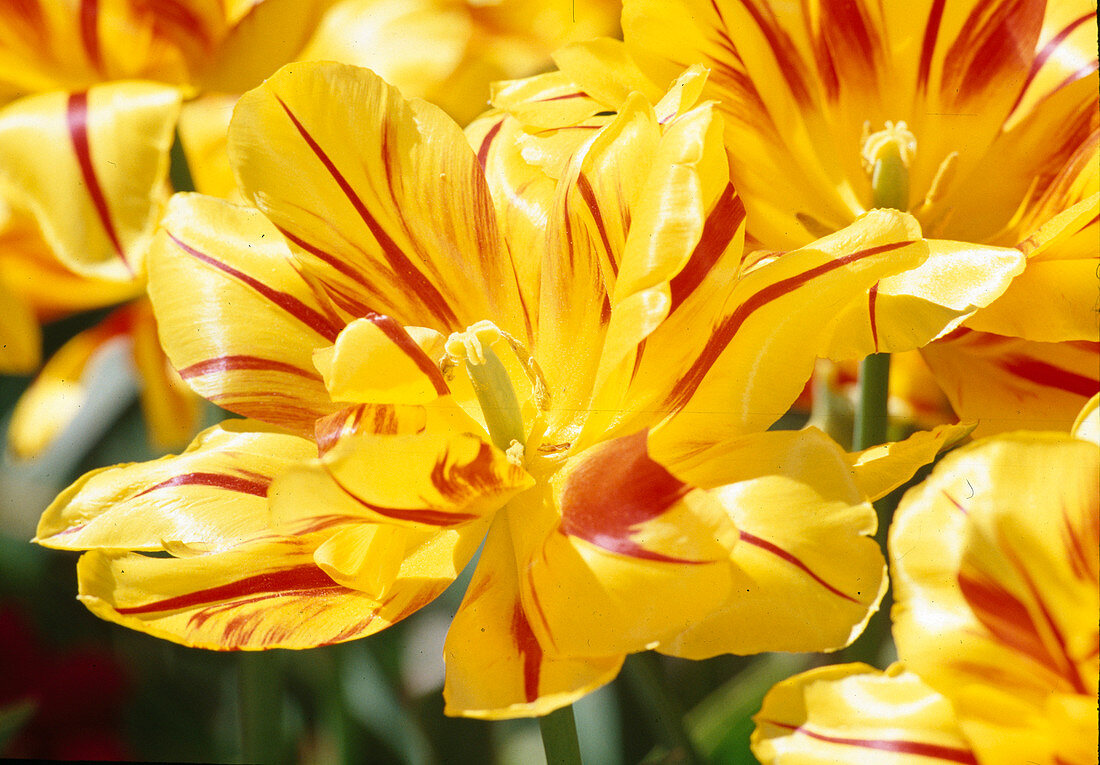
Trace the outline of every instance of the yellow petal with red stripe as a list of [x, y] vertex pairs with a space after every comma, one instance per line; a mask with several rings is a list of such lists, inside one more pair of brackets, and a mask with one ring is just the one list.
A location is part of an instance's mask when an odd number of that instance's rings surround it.
[[865, 303], [852, 305], [835, 319], [835, 335], [826, 355], [833, 360], [856, 359], [878, 352], [892, 353], [920, 348], [932, 340], [952, 330], [977, 311], [993, 303], [1024, 270], [1025, 260], [1020, 250], [925, 239], [929, 252], [927, 259], [916, 267], [886, 278], [872, 287]]
[[128, 281], [143, 273], [145, 252], [157, 219], [169, 162], [168, 155], [180, 106], [180, 94], [176, 89], [151, 83], [123, 82], [98, 85], [85, 92], [68, 93], [54, 92], [22, 99], [0, 111], [0, 164], [3, 168], [3, 182], [13, 198], [32, 212], [52, 250], [69, 268], [91, 277]]
[[279, 479], [273, 490], [273, 512], [280, 523], [295, 523], [315, 515], [330, 515], [383, 523], [397, 523], [421, 529], [428, 527], [447, 527], [472, 522], [500, 508], [513, 496], [534, 484], [530, 476], [484, 438], [467, 433], [428, 433], [393, 435], [363, 434], [344, 439], [328, 451], [319, 462], [298, 469]]
[[12, 208], [0, 196], [0, 279], [15, 295], [4, 304], [15, 305], [10, 301], [17, 299], [27, 303], [40, 321], [49, 321], [76, 311], [97, 308], [131, 299], [141, 292], [142, 285], [131, 282], [120, 282], [88, 278], [72, 271], [59, 261], [44, 238], [41, 231], [31, 215], [25, 211]]
[[878, 523], [874, 511], [850, 475], [843, 450], [819, 430], [763, 432], [718, 444], [686, 461], [669, 463], [669, 469], [681, 479], [706, 489], [712, 500], [722, 506], [739, 532], [729, 560], [733, 579], [728, 600], [706, 617], [660, 645], [661, 652], [689, 658], [704, 658], [723, 653], [751, 654], [766, 651], [818, 651], [839, 649], [857, 638], [888, 586], [882, 553], [872, 536]]
[[894, 635], [901, 659], [928, 684], [951, 700], [965, 732], [982, 762], [1077, 760], [1072, 754], [1094, 731], [1098, 668], [1098, 629], [1094, 615], [1100, 603], [1097, 579], [1100, 568], [1100, 457], [1094, 444], [1066, 435], [1047, 433], [1019, 433], [981, 440], [946, 457], [926, 481], [905, 494], [891, 530], [890, 545], [896, 588]]
[[[445, 332], [456, 331], [487, 317], [515, 336], [525, 331], [515, 278], [503, 248], [490, 195], [477, 160], [458, 127], [434, 106], [404, 101], [398, 92], [367, 70], [329, 63], [291, 64], [240, 100], [230, 128], [230, 153], [243, 191], [298, 248], [300, 259], [338, 305], [357, 317], [369, 310], [390, 315], [403, 324], [428, 327]], [[347, 108], [331, 109], [331, 103], [341, 103]]]
[[446, 714], [487, 719], [540, 716], [567, 705], [612, 680], [618, 673], [624, 656], [563, 656], [553, 652], [536, 637], [530, 622], [531, 607], [523, 604], [517, 578], [517, 560], [506, 518], [498, 517], [490, 529], [478, 566], [448, 633], [444, 653], [447, 670], [444, 692]]
[[441, 358], [431, 359], [403, 326], [388, 316], [369, 314], [352, 322], [343, 329], [331, 349], [322, 349], [314, 354], [314, 364], [325, 379], [325, 383], [333, 401], [380, 404], [426, 404], [450, 392], [438, 365]]
[[890, 442], [847, 455], [856, 481], [866, 496], [874, 502], [905, 483], [923, 466], [931, 463], [939, 453], [958, 444], [974, 430], [975, 423], [962, 423], [954, 425], [941, 425], [930, 431], [918, 431], [902, 441]]
[[[729, 554], [739, 535], [725, 509], [705, 493], [679, 480], [647, 456], [645, 431], [601, 443], [571, 458], [555, 477], [552, 504], [561, 517], [526, 556], [519, 584], [526, 603], [535, 605], [528, 619], [541, 643], [565, 655], [612, 654], [642, 651], [662, 637], [677, 632], [704, 618], [728, 599], [730, 584]], [[516, 540], [526, 536], [536, 514], [549, 511], [519, 499], [507, 509]], [[534, 494], [533, 502], [551, 502]]]
[[649, 445], [657, 460], [668, 465], [675, 456], [728, 438], [730, 434], [765, 429], [783, 414], [800, 393], [813, 368], [814, 362], [834, 341], [833, 317], [852, 304], [866, 305], [869, 291], [882, 279], [922, 263], [928, 252], [913, 218], [895, 211], [877, 210], [867, 214], [849, 228], [755, 268], [738, 280], [723, 308], [723, 315], [712, 323], [704, 347], [685, 344], [678, 354], [662, 359], [667, 371], [654, 387], [662, 396], [655, 405], [672, 416], [653, 431]]
[[66, 549], [162, 550], [169, 544], [178, 543], [199, 549], [226, 549], [251, 536], [268, 531], [271, 525], [267, 502], [267, 490], [276, 474], [316, 455], [316, 446], [305, 438], [259, 429], [260, 424], [231, 420], [202, 432], [184, 453], [149, 462], [104, 468], [88, 473], [59, 495], [40, 520], [36, 541], [44, 546]]
[[978, 765], [978, 761], [956, 721], [950, 702], [923, 683], [918, 676], [896, 663], [883, 673], [861, 663], [822, 667], [795, 676], [774, 686], [765, 698], [761, 709], [754, 717], [756, 728], [751, 739], [753, 752], [763, 765], [818, 765], [846, 763], [882, 763], [886, 765]]
[[1083, 404], [1100, 389], [1100, 343], [1076, 341], [1042, 343], [963, 329], [923, 348], [922, 354], [960, 418], [980, 421], [975, 433], [979, 436], [1020, 429], [1037, 430], [1068, 430]]
[[218, 650], [256, 650], [274, 648], [310, 648], [359, 638], [378, 632], [430, 602], [450, 584], [453, 578], [430, 571], [406, 572], [380, 601], [365, 593], [338, 584], [313, 562], [313, 553], [326, 534], [258, 539], [224, 551], [180, 557], [158, 558], [117, 551], [97, 550], [86, 553], [78, 563], [79, 599], [98, 617], [160, 638], [194, 647]]
[[231, 411], [285, 427], [305, 435], [313, 435], [315, 420], [336, 410], [313, 362], [313, 351], [334, 344], [345, 324], [299, 271], [281, 234], [257, 211], [203, 196], [182, 194], [174, 196], [151, 253], [149, 288], [166, 353], [184, 380], [199, 394]]

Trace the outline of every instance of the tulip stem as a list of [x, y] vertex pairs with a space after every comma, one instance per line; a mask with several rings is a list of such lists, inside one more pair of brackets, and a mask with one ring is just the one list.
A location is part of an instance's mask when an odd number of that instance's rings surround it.
[[192, 192], [196, 190], [190, 168], [184, 152], [179, 132], [177, 128], [174, 141], [170, 150], [170, 159], [169, 174], [172, 187], [175, 192]]
[[853, 438], [853, 451], [859, 451], [886, 442], [888, 417], [887, 410], [890, 362], [890, 354], [880, 353], [871, 355], [862, 360], [860, 367], [859, 382], [859, 400], [855, 415]]
[[540, 731], [548, 765], [579, 765], [582, 761], [573, 710], [572, 706], [566, 706], [539, 718]]
[[281, 656], [275, 651], [259, 652], [240, 652], [239, 657], [239, 711], [241, 730], [242, 755], [243, 761], [272, 765], [282, 762], [283, 738], [282, 715], [282, 685]]
[[658, 656], [650, 651], [628, 656], [624, 668], [624, 676], [632, 688], [639, 702], [644, 705], [663, 731], [666, 744], [677, 753], [674, 761], [688, 764], [705, 762], [685, 726], [685, 714], [679, 700], [670, 689]]

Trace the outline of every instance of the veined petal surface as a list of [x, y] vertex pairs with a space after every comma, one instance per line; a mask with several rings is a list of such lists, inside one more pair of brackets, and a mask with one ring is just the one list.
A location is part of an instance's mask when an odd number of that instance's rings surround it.
[[170, 147], [182, 97], [176, 89], [146, 82], [119, 82], [95, 86], [86, 91], [70, 93], [54, 92], [22, 99], [0, 110], [0, 181], [15, 200], [32, 211], [50, 248], [67, 267], [87, 276], [128, 282], [144, 272], [144, 252], [159, 214], [159, 197], [167, 177]]
[[308, 535], [262, 538], [222, 551], [183, 557], [154, 558], [135, 553], [97, 549], [83, 555], [78, 565], [81, 601], [96, 615], [135, 630], [189, 646], [218, 650], [254, 650], [272, 648], [309, 648], [359, 638], [377, 632], [432, 601], [454, 578], [419, 570], [400, 576], [380, 602], [370, 594], [338, 584], [314, 562], [314, 552], [332, 531]]
[[563, 656], [553, 652], [537, 638], [531, 626], [529, 612], [522, 602], [517, 577], [517, 559], [506, 517], [498, 517], [489, 531], [478, 566], [448, 633], [444, 653], [447, 670], [444, 694], [447, 714], [490, 719], [543, 715], [569, 704], [613, 679], [621, 667], [624, 656]]
[[1100, 605], [1100, 457], [1095, 444], [1063, 434], [1019, 433], [986, 439], [953, 453], [902, 500], [889, 540], [897, 592], [893, 630], [902, 662], [953, 703], [962, 728], [981, 761], [1083, 762], [1078, 751], [1094, 730], [1098, 667], [1098, 630], [1094, 616]]
[[981, 436], [1020, 429], [1067, 430], [1084, 402], [1100, 389], [1100, 343], [1088, 341], [1070, 341], [1058, 343], [1043, 343], [969, 330], [964, 327], [920, 350], [958, 415], [966, 420], [978, 420], [976, 435]]
[[812, 429], [754, 434], [718, 444], [686, 461], [668, 463], [674, 475], [706, 489], [712, 501], [722, 506], [739, 532], [729, 558], [733, 582], [726, 602], [702, 620], [661, 643], [660, 651], [689, 658], [705, 658], [721, 653], [748, 654], [771, 650], [804, 651], [836, 650], [856, 639], [886, 589], [885, 563], [873, 536], [877, 523], [874, 511], [847, 471], [844, 452], [822, 432]]
[[232, 548], [239, 540], [268, 531], [272, 527], [267, 505], [267, 490], [276, 474], [316, 455], [316, 445], [305, 439], [268, 430], [251, 429], [260, 424], [231, 420], [202, 432], [184, 453], [149, 462], [104, 468], [88, 473], [59, 495], [40, 520], [36, 541], [48, 547], [78, 550], [101, 548], [141, 551], [164, 550], [166, 546], [181, 544], [201, 551]]
[[950, 702], [923, 683], [919, 677], [896, 663], [883, 673], [861, 663], [823, 667], [797, 675], [774, 686], [768, 694], [759, 713], [754, 718], [757, 726], [752, 738], [752, 750], [764, 765], [869, 765], [874, 762], [889, 765], [979, 765], [957, 723]]
[[259, 207], [295, 246], [299, 259], [339, 307], [356, 317], [369, 310], [390, 315], [402, 323], [453, 333], [490, 315], [499, 326], [517, 336], [524, 334], [515, 275], [503, 251], [491, 198], [475, 156], [458, 127], [439, 110], [424, 103], [403, 102], [398, 92], [369, 71], [330, 63], [291, 64], [241, 99], [230, 127], [230, 153], [244, 196]]
[[272, 224], [256, 210], [197, 195], [175, 195], [151, 251], [149, 289], [165, 350], [183, 379], [202, 396], [232, 411], [312, 436], [316, 419], [337, 410], [313, 361], [314, 350], [332, 345], [345, 325], [322, 296], [317, 295], [292, 258], [286, 242]]

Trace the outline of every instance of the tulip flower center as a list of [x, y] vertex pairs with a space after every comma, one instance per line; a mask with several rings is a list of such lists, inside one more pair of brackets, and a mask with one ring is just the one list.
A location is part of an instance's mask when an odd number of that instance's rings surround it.
[[893, 122], [887, 121], [883, 130], [871, 133], [869, 123], [865, 123], [861, 152], [864, 170], [870, 175], [872, 188], [872, 206], [876, 208], [892, 208], [900, 210], [909, 210], [909, 168], [916, 151], [916, 139], [904, 121]]
[[523, 446], [525, 439], [523, 418], [517, 396], [506, 368], [491, 346], [500, 341], [514, 342], [490, 321], [480, 321], [461, 332], [451, 334], [445, 343], [446, 362], [452, 365], [463, 365], [478, 399], [492, 442], [499, 448], [506, 451], [514, 461], [522, 462]]

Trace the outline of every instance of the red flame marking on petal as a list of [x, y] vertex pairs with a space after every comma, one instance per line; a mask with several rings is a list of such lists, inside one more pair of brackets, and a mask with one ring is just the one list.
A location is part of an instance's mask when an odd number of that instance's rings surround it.
[[802, 734], [824, 742], [898, 753], [929, 757], [969, 765], [979, 765], [975, 755], [970, 751], [953, 747], [922, 742], [893, 739], [862, 739], [831, 736], [808, 730], [803, 727], [771, 720], [761, 720], [760, 723], [774, 726]]
[[177, 371], [184, 380], [205, 375], [244, 370], [280, 372], [310, 379], [320, 380], [321, 376], [314, 372], [288, 363], [245, 354], [233, 354], [202, 360]]
[[222, 601], [250, 598], [260, 599], [288, 595], [304, 595], [310, 593], [325, 593], [346, 591], [315, 565], [305, 565], [289, 569], [255, 575], [230, 583], [148, 603], [140, 606], [116, 608], [117, 613], [124, 615], [146, 614], [186, 609]]
[[540, 672], [543, 655], [541, 647], [527, 620], [520, 603], [517, 601], [514, 606], [511, 628], [516, 645], [523, 661], [524, 693], [526, 702], [531, 703], [538, 699], [539, 693]]
[[275, 289], [261, 282], [257, 279], [187, 244], [168, 231], [169, 237], [183, 250], [192, 256], [232, 276], [248, 286], [329, 341], [334, 343], [341, 330], [328, 318], [293, 295]]
[[88, 132], [88, 92], [78, 92], [69, 94], [66, 117], [69, 133], [82, 177], [98, 217], [113, 248], [127, 270], [133, 273], [112, 220], [107, 201], [95, 171], [91, 155], [91, 150]]
[[423, 273], [415, 267], [405, 254], [373, 216], [368, 208], [330, 158], [284, 101], [276, 94], [276, 99], [299, 134], [336, 183], [368, 228], [381, 249], [386, 262], [397, 276], [406, 283], [432, 313], [449, 328], [459, 326], [459, 320], [444, 297]]
[[200, 485], [253, 495], [262, 498], [266, 498], [267, 489], [270, 484], [271, 479], [265, 476], [258, 480], [251, 480], [237, 476], [202, 471], [182, 474], [166, 480], [144, 490], [134, 497], [140, 497], [157, 490], [181, 486]]
[[477, 159], [483, 170], [485, 169], [491, 144], [498, 134], [503, 126], [504, 118], [502, 117], [485, 135], [477, 153]]
[[414, 362], [419, 370], [428, 377], [438, 395], [443, 396], [449, 394], [449, 389], [439, 369], [417, 344], [403, 327], [391, 317], [375, 313], [363, 317], [377, 327], [408, 357]]
[[832, 586], [814, 572], [802, 561], [788, 551], [781, 548], [773, 543], [742, 530], [740, 534], [740, 540], [771, 553], [800, 569], [817, 583], [836, 596], [854, 603], [860, 603], [857, 599]]

